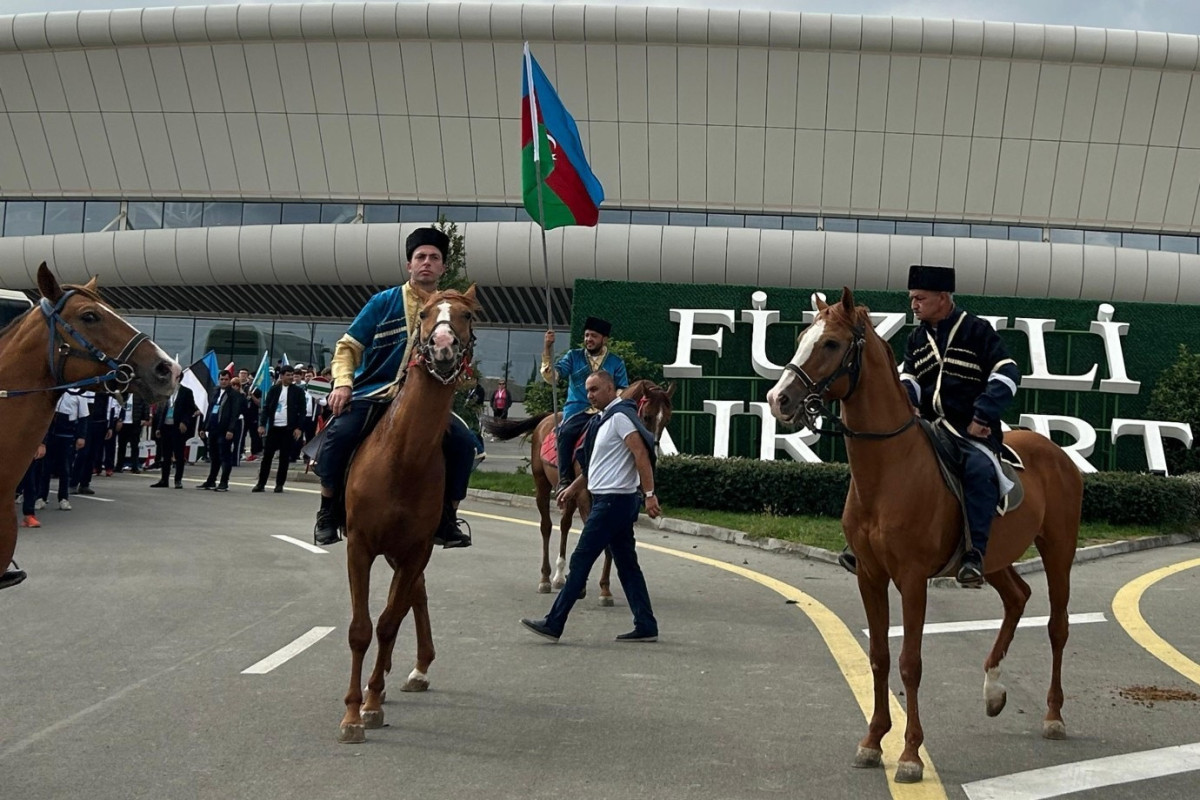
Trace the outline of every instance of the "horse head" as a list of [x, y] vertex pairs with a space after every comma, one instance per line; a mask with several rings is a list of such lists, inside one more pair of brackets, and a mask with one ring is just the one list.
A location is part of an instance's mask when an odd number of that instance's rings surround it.
[[788, 424], [802, 424], [815, 429], [816, 420], [827, 413], [826, 402], [848, 398], [857, 386], [866, 337], [870, 324], [867, 309], [855, 307], [852, 290], [845, 286], [840, 302], [829, 305], [816, 296], [817, 314], [812, 324], [800, 334], [794, 357], [784, 366], [784, 373], [767, 395], [768, 404], [777, 419]]
[[38, 284], [41, 295], [40, 309], [49, 330], [48, 358], [50, 371], [57, 384], [80, 383], [107, 376], [103, 383], [111, 391], [119, 393], [132, 388], [151, 403], [166, 399], [179, 386], [181, 367], [143, 333], [134, 328], [105, 303], [98, 293], [95, 276], [83, 286], [69, 285], [61, 286], [44, 261], [38, 269]]
[[465, 292], [448, 290], [435, 293], [429, 296], [420, 295], [424, 301], [418, 316], [419, 334], [415, 348], [418, 363], [423, 364], [429, 373], [441, 383], [448, 385], [454, 382], [470, 367], [475, 339], [473, 328], [476, 315], [482, 308], [476, 299], [476, 290], [474, 284]]
[[674, 382], [665, 387], [661, 387], [651, 381], [647, 380], [642, 382], [640, 397], [633, 398], [637, 404], [639, 417], [653, 435], [656, 443], [660, 440], [663, 432], [669, 424], [672, 414], [672, 399], [676, 388]]

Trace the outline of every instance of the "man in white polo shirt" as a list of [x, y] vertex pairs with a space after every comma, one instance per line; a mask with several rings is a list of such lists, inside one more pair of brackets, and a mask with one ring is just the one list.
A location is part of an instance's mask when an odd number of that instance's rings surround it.
[[605, 548], [609, 549], [634, 619], [634, 631], [615, 637], [619, 642], [655, 642], [658, 635], [658, 624], [653, 614], [644, 576], [637, 561], [633, 526], [637, 519], [644, 491], [647, 512], [652, 519], [662, 514], [654, 488], [653, 459], [654, 438], [638, 417], [635, 403], [618, 398], [613, 375], [600, 369], [585, 380], [588, 402], [599, 412], [589, 424], [580, 458], [584, 472], [557, 497], [560, 507], [586, 488], [592, 495], [591, 510], [571, 559], [566, 583], [558, 595], [548, 615], [543, 620], [521, 619], [523, 625], [540, 636], [557, 642], [561, 635], [571, 609], [585, 587], [591, 567]]

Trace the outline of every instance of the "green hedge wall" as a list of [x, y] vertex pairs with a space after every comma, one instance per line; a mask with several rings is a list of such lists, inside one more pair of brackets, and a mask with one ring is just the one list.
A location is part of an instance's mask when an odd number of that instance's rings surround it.
[[[767, 512], [780, 515], [807, 515], [840, 517], [849, 485], [849, 469], [845, 464], [829, 463], [813, 464], [790, 461], [766, 461], [738, 458], [721, 459], [687, 455], [659, 458], [655, 483], [664, 504], [684, 507], [752, 513]], [[1109, 472], [1084, 475], [1083, 521], [1189, 527], [1200, 521], [1200, 482], [1191, 479], [1122, 472]]]

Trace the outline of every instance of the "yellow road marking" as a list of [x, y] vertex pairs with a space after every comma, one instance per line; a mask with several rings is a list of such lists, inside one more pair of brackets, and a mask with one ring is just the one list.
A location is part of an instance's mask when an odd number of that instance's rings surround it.
[[1200, 684], [1200, 665], [1185, 656], [1161, 637], [1147, 624], [1140, 611], [1140, 601], [1144, 592], [1156, 583], [1170, 576], [1191, 568], [1200, 567], [1200, 558], [1177, 563], [1145, 574], [1128, 583], [1115, 594], [1112, 605], [1114, 616], [1134, 641], [1168, 666], [1195, 683]]
[[[685, 559], [736, 574], [768, 588], [791, 601], [813, 622], [842, 673], [868, 722], [872, 713], [874, 701], [873, 678], [868, 657], [847, 625], [829, 609], [799, 589], [776, 579], [745, 568], [695, 554], [639, 542], [638, 548]], [[897, 800], [944, 800], [946, 794], [932, 760], [923, 745], [919, 752], [924, 764], [924, 781], [916, 784], [899, 784], [894, 781], [894, 773], [904, 746], [903, 734], [907, 723], [906, 714], [895, 695], [889, 690], [889, 703], [893, 727], [882, 742], [884, 768], [891, 795]], [[539, 528], [539, 523], [486, 513], [460, 510], [460, 514]]]

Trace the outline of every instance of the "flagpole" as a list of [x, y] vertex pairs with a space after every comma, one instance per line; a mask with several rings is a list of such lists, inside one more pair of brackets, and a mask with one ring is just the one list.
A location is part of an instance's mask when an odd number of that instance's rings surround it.
[[[524, 42], [524, 53], [527, 81], [529, 89], [529, 100], [534, 163], [536, 176], [539, 220], [543, 258], [547, 328], [553, 330], [552, 302], [548, 262], [548, 249], [546, 235], [542, 175], [540, 157], [540, 138], [538, 123], [535, 87], [528, 42]], [[551, 384], [552, 414], [557, 414], [557, 381]]]

